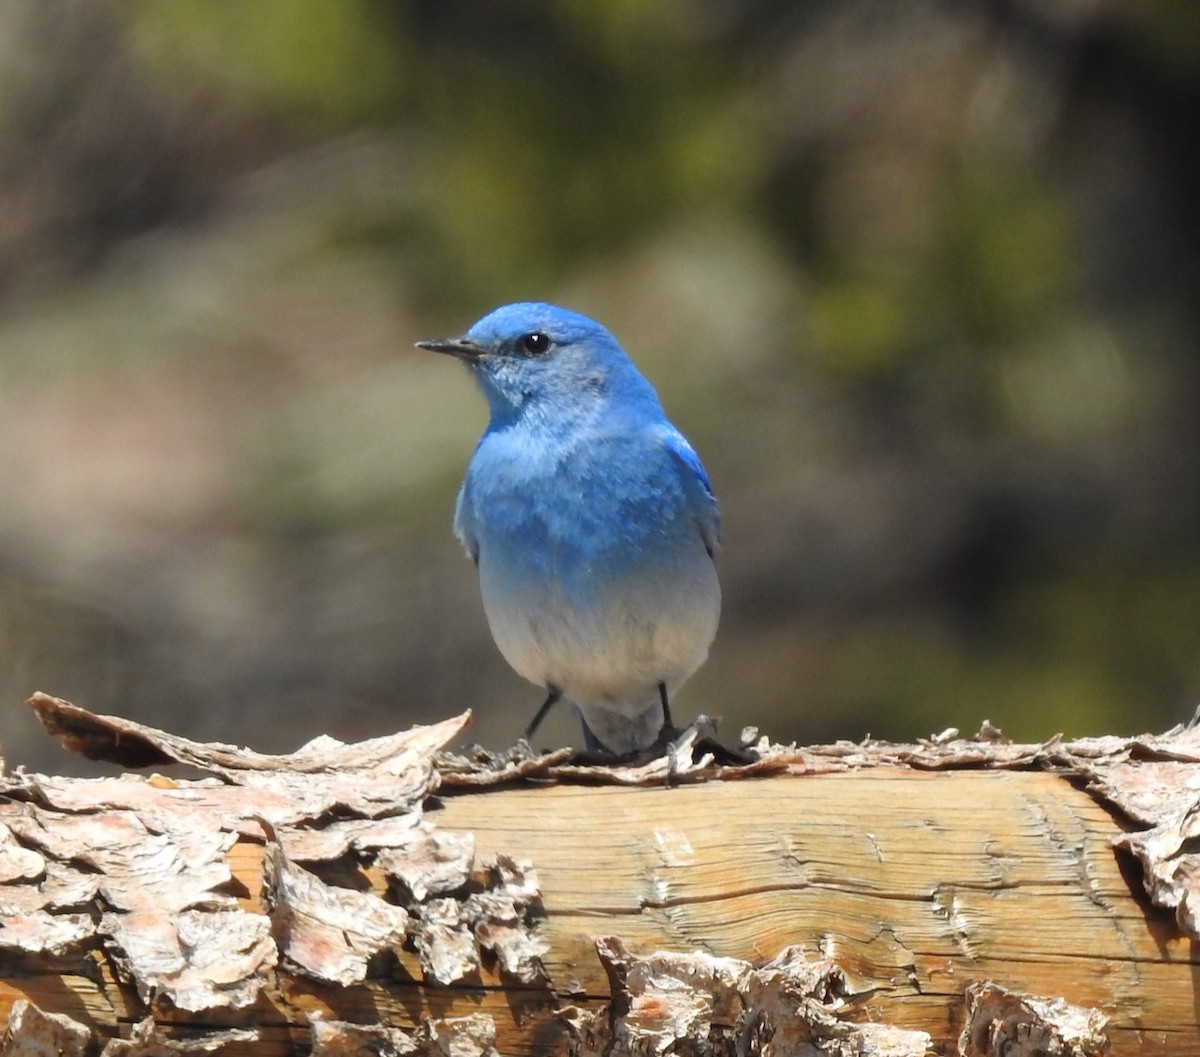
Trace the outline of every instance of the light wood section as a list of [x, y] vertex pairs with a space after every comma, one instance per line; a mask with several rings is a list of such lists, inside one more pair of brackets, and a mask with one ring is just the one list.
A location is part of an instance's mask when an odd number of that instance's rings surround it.
[[617, 934], [635, 952], [697, 949], [759, 963], [789, 944], [835, 959], [868, 994], [859, 1007], [861, 1017], [929, 1031], [941, 1047], [952, 1048], [963, 1023], [963, 989], [973, 980], [990, 979], [1006, 987], [1102, 1009], [1109, 1015], [1113, 1053], [1200, 1054], [1200, 950], [1178, 932], [1172, 915], [1148, 906], [1133, 865], [1127, 878], [1109, 841], [1121, 831], [1108, 811], [1062, 776], [1035, 772], [961, 771], [929, 773], [874, 768], [865, 772], [648, 789], [569, 787], [513, 790], [449, 798], [433, 817], [441, 827], [474, 831], [481, 854], [503, 851], [531, 858], [537, 868], [545, 905], [550, 975], [557, 989], [606, 997], [608, 986], [592, 949], [591, 936]]

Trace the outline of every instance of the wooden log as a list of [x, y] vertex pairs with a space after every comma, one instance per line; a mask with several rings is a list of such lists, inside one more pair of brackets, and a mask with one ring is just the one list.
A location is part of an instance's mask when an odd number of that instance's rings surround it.
[[1105, 1011], [1115, 1053], [1200, 1053], [1200, 1030], [1196, 1024], [1196, 948], [1167, 912], [1153, 908], [1124, 875], [1111, 841], [1120, 831], [1110, 812], [1058, 774], [958, 770], [933, 774], [883, 768], [869, 771], [662, 789], [560, 788], [508, 791], [446, 800], [438, 825], [475, 832], [480, 851], [517, 847], [536, 864], [547, 911], [548, 968], [556, 984], [606, 998], [607, 984], [595, 960], [591, 936], [612, 933], [637, 952], [699, 950], [760, 965], [789, 944], [836, 963], [851, 981], [856, 1017], [926, 1031], [943, 1052], [951, 1052], [965, 1021], [966, 986], [983, 980]]
[[434, 755], [460, 723], [391, 740], [266, 758], [221, 746], [201, 746], [40, 696], [31, 703], [61, 738], [96, 755], [183, 758], [220, 779], [6, 777], [0, 902], [0, 1014], [11, 1015], [6, 1054], [40, 1032], [61, 1032], [60, 1051], [152, 1052], [293, 1053], [1037, 1053], [1200, 1054], [1200, 948], [1193, 915], [1200, 881], [1192, 800], [1200, 778], [1200, 738], [1192, 727], [1156, 737], [1014, 747], [989, 731], [976, 742], [946, 737], [914, 746], [842, 745], [796, 751], [758, 744], [739, 767], [712, 764], [701, 737], [684, 744], [673, 762], [621, 768], [574, 764], [563, 755], [479, 765]]

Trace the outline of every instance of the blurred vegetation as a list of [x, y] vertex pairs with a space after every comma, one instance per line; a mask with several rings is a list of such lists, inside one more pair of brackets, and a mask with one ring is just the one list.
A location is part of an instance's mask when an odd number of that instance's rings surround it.
[[[458, 331], [499, 302], [528, 298], [556, 300], [603, 319], [625, 343], [705, 458], [723, 505], [725, 610], [716, 648], [679, 703], [787, 739], [915, 735], [990, 719], [1016, 738], [1160, 728], [1189, 717], [1200, 694], [1200, 196], [1200, 143], [1191, 131], [1200, 97], [1200, 7], [1167, 0], [986, 0], [965, 4], [743, 0], [444, 0], [9, 0], [0, 12], [0, 510], [0, 738], [10, 762], [67, 768], [17, 706], [35, 688], [198, 736], [283, 750], [321, 732], [352, 739], [473, 706], [478, 740], [506, 745], [538, 702], [491, 646], [471, 570], [448, 531], [456, 486], [485, 416], [481, 399], [454, 366], [410, 349], [413, 339]], [[547, 737], [575, 738], [564, 714]]]

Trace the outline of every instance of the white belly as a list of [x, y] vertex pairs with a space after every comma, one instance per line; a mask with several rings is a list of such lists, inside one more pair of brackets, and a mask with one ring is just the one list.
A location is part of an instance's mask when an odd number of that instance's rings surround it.
[[[658, 684], [664, 683], [670, 695], [704, 662], [716, 631], [720, 605], [720, 590], [713, 562], [698, 544], [693, 556], [676, 560], [670, 568], [616, 579], [597, 575], [594, 583], [580, 585], [578, 576], [571, 594], [558, 580], [493, 575], [486, 560], [481, 560], [480, 573], [484, 606], [495, 642], [510, 665], [525, 678], [538, 685], [556, 687], [582, 711], [590, 729], [610, 748], [619, 753], [652, 742], [662, 721]], [[643, 733], [652, 725], [648, 739]]]

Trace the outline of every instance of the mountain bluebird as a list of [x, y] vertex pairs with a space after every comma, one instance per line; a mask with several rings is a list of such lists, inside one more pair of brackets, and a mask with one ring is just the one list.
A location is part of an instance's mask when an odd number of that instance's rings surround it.
[[666, 418], [655, 392], [607, 329], [582, 315], [541, 302], [504, 305], [478, 321], [462, 338], [417, 342], [419, 347], [455, 356], [466, 365], [485, 395], [491, 418], [474, 452], [457, 501], [454, 529], [478, 569], [484, 608], [494, 640], [508, 663], [524, 678], [547, 689], [548, 696], [524, 733], [528, 740], [552, 705], [563, 695], [579, 710], [587, 748], [625, 753], [650, 746], [672, 733], [669, 699], [705, 660], [719, 620], [720, 589], [713, 559], [720, 535], [717, 505], [704, 468], [688, 441]]

